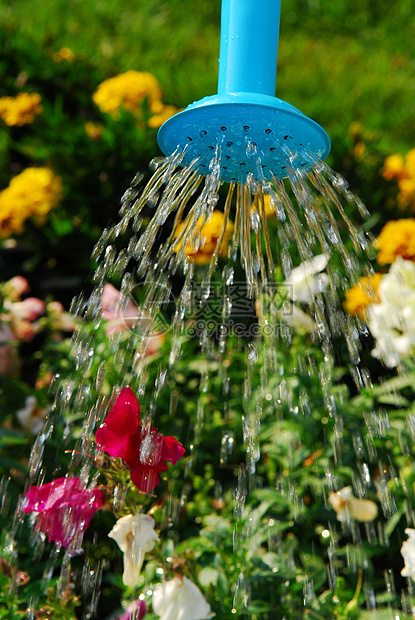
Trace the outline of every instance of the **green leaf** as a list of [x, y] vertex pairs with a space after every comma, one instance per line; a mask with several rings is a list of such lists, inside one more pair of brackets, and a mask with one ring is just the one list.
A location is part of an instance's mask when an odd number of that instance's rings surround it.
[[15, 459], [6, 456], [0, 455], [0, 468], [2, 468], [6, 470], [9, 470], [16, 469], [25, 473], [27, 473], [27, 467], [20, 462]]
[[389, 519], [386, 525], [385, 530], [388, 537], [390, 536], [398, 524], [400, 520], [403, 515], [403, 511], [398, 511]]
[[27, 443], [27, 436], [23, 433], [17, 430], [1, 428], [0, 433], [0, 446], [15, 445], [23, 445]]

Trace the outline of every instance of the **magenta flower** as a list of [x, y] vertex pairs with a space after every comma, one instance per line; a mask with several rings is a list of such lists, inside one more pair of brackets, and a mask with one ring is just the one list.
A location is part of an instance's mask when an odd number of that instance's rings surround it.
[[39, 514], [36, 521], [36, 529], [48, 535], [50, 541], [55, 541], [67, 548], [71, 547], [72, 554], [81, 552], [82, 537], [96, 511], [103, 507], [105, 502], [105, 495], [100, 489], [86, 489], [80, 479], [75, 477], [65, 477], [57, 479], [50, 483], [39, 486], [31, 486], [24, 497], [22, 504], [22, 510], [26, 513], [34, 512]]
[[160, 481], [158, 474], [168, 469], [166, 461], [170, 462], [174, 465], [185, 453], [183, 446], [173, 437], [169, 436], [165, 437], [154, 427], [144, 428], [141, 423], [140, 414], [140, 406], [132, 389], [128, 387], [122, 390], [104, 422], [96, 431], [96, 441], [99, 450], [104, 450], [111, 456], [121, 458], [130, 470], [131, 480], [138, 489], [143, 492], [151, 492]]

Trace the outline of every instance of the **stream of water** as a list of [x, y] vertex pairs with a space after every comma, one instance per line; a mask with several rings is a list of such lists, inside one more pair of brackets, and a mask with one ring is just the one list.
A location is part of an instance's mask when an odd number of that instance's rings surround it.
[[[294, 520], [301, 524], [311, 493], [326, 499], [340, 488], [339, 473], [351, 460], [358, 463], [352, 487], [364, 499], [375, 486], [385, 515], [382, 523], [360, 527], [353, 521], [333, 522], [330, 529], [318, 533], [327, 543], [327, 579], [334, 592], [339, 574], [338, 540], [345, 528], [350, 538], [348, 558], [340, 560], [354, 573], [365, 567], [365, 555], [356, 551], [364, 540], [372, 544], [387, 544], [387, 522], [397, 512], [386, 467], [374, 480], [369, 471], [382, 466], [373, 439], [388, 425], [382, 413], [370, 412], [369, 436], [363, 418], [351, 433], [353, 449], [344, 444], [344, 419], [331, 390], [334, 368], [341, 362], [351, 390], [357, 393], [372, 381], [369, 373], [361, 364], [362, 341], [368, 336], [362, 320], [344, 314], [340, 294], [354, 285], [362, 274], [372, 274], [373, 240], [363, 227], [368, 214], [360, 200], [350, 192], [344, 179], [301, 147], [302, 168], [297, 167], [298, 146], [275, 141], [274, 148], [287, 165], [287, 179], [265, 178], [260, 155], [247, 135], [247, 156], [256, 162], [257, 173], [225, 184], [222, 179], [225, 163], [221, 139], [217, 139], [207, 175], [200, 174], [199, 160], [182, 169], [183, 149], [151, 163], [155, 173], [143, 189], [141, 176], [134, 179], [123, 197], [118, 222], [104, 230], [92, 254], [97, 267], [93, 277], [94, 289], [87, 300], [82, 293], [73, 302], [71, 312], [89, 325], [76, 330], [72, 343], [74, 372], [57, 391], [52, 414], [35, 442], [30, 461], [30, 484], [41, 484], [51, 467], [43, 459], [45, 443], [53, 440], [56, 415], [67, 424], [60, 450], [71, 449], [68, 467], [92, 488], [98, 479], [91, 458], [91, 437], [113, 401], [113, 392], [129, 384], [146, 404], [146, 423], [153, 423], [161, 407], [169, 417], [179, 416], [180, 380], [176, 369], [186, 347], [195, 351], [195, 399], [193, 423], [182, 439], [187, 448], [186, 477], [196, 466], [209, 407], [209, 392], [220, 394], [221, 434], [214, 438], [217, 448], [214, 485], [216, 503], [223, 502], [222, 477], [234, 476], [234, 552], [240, 559], [240, 570], [233, 595], [233, 613], [248, 607], [253, 586], [243, 568], [263, 541], [256, 535], [262, 526], [256, 511], [247, 507], [247, 497], [264, 485], [257, 473], [264, 455], [278, 449], [286, 457], [286, 466], [277, 470], [270, 488], [292, 507]], [[102, 296], [105, 284], [113, 281], [121, 292], [115, 314], [126, 329], [113, 330], [103, 363], [96, 332], [102, 321]], [[311, 489], [299, 487], [299, 463], [292, 460], [301, 438], [288, 423], [294, 419], [308, 432], [317, 432], [314, 455], [304, 455], [302, 462], [316, 469]], [[280, 563], [295, 565], [295, 560], [274, 519], [270, 517], [266, 560], [270, 572], [280, 570]], [[84, 564], [83, 590], [90, 603], [83, 617], [94, 618], [104, 563], [91, 570]], [[151, 372], [149, 352], [156, 336], [167, 335], [170, 355], [155, 361], [158, 370]], [[317, 458], [325, 425], [333, 425], [332, 459], [318, 466]], [[191, 490], [187, 482], [180, 497], [171, 498], [171, 527]], [[261, 439], [261, 422], [272, 417], [280, 421], [277, 434]], [[8, 538], [12, 549], [24, 520], [18, 509]], [[53, 551], [44, 578], [45, 588], [63, 552]], [[367, 577], [364, 584], [367, 608], [374, 609], [374, 586]], [[34, 531], [32, 545], [38, 558], [44, 552], [45, 540]], [[305, 607], [316, 595], [312, 579], [303, 585]], [[241, 416], [242, 446], [237, 447], [236, 414]], [[61, 582], [66, 583], [70, 559], [64, 555]], [[139, 308], [135, 317], [125, 317], [131, 300]], [[304, 355], [294, 355], [300, 337], [304, 342]], [[115, 488], [116, 501], [123, 503], [121, 486]], [[321, 413], [317, 422], [312, 415], [318, 401]], [[234, 465], [237, 448], [246, 456]], [[241, 378], [236, 385], [231, 383], [234, 376]], [[77, 436], [75, 449], [70, 442]]]

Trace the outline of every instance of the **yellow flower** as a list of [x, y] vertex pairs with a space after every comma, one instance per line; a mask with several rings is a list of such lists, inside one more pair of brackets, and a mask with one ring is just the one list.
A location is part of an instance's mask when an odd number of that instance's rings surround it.
[[[268, 194], [264, 194], [264, 210], [265, 216], [266, 218], [270, 217], [276, 213], [274, 205], [270, 195]], [[251, 213], [257, 210], [255, 204], [256, 203], [252, 203], [250, 210]]]
[[398, 186], [399, 188], [398, 199], [400, 206], [404, 208], [404, 207], [408, 206], [411, 202], [415, 200], [415, 177], [410, 177], [398, 180]]
[[350, 124], [349, 129], [349, 134], [353, 137], [357, 137], [362, 135], [363, 131], [363, 127], [358, 121], [354, 121]]
[[403, 259], [415, 261], [415, 218], [406, 218], [394, 221], [390, 221], [385, 224], [376, 240], [376, 245], [379, 251], [377, 258], [377, 262], [382, 265], [393, 263], [397, 256], [401, 256]]
[[64, 60], [70, 63], [74, 62], [75, 58], [75, 55], [73, 51], [67, 47], [63, 47], [57, 52], [53, 54], [53, 59], [56, 63], [60, 63]]
[[413, 149], [405, 155], [405, 159], [397, 153], [386, 158], [382, 173], [384, 178], [388, 180], [394, 179], [397, 181], [399, 189], [398, 198], [398, 203], [401, 208], [405, 208], [411, 205], [415, 206], [415, 149]]
[[380, 301], [378, 294], [379, 285], [383, 276], [381, 274], [377, 273], [368, 277], [364, 276], [360, 278], [357, 284], [345, 292], [345, 300], [343, 305], [346, 312], [351, 315], [359, 315], [364, 319], [367, 307], [367, 306], [373, 303], [379, 303]]
[[405, 157], [405, 170], [407, 174], [411, 177], [415, 177], [415, 149], [413, 149], [407, 153]]
[[60, 201], [62, 193], [62, 179], [54, 174], [49, 168], [32, 168], [27, 169], [12, 179], [8, 187], [0, 192], [0, 238], [6, 238], [14, 234], [20, 234], [23, 230], [24, 221], [29, 217], [33, 218], [38, 225], [43, 224], [49, 211]]
[[89, 121], [85, 123], [84, 127], [87, 134], [92, 140], [99, 140], [102, 135], [104, 129], [103, 125], [94, 123]]
[[385, 160], [384, 165], [382, 173], [384, 179], [388, 180], [395, 179], [399, 179], [405, 176], [404, 162], [404, 158], [399, 154], [395, 154], [388, 156]]
[[[149, 118], [148, 123], [149, 127], [155, 128], [159, 128], [163, 123], [178, 112], [178, 110], [175, 106], [169, 105], [163, 105], [162, 102], [158, 102], [161, 103], [161, 108], [157, 108], [156, 106], [152, 106], [151, 112], [156, 112]], [[154, 110], [157, 109], [157, 112]]]
[[122, 107], [136, 114], [140, 112], [143, 101], [147, 99], [150, 106], [156, 102], [161, 100], [161, 88], [156, 78], [151, 74], [147, 72], [140, 72], [131, 70], [106, 80], [99, 85], [93, 96], [93, 100], [102, 112], [109, 113], [116, 119], [119, 115], [119, 109]]
[[[224, 214], [216, 209], [210, 218], [203, 224], [204, 218], [200, 217], [194, 231], [191, 232], [192, 238], [186, 242], [185, 250], [185, 255], [199, 265], [209, 264], [217, 245], [224, 223]], [[233, 222], [227, 221], [225, 230], [219, 254], [222, 256], [226, 255], [229, 241], [231, 238], [233, 230]], [[187, 220], [178, 226], [175, 233], [175, 238], [177, 239], [185, 226], [187, 225]], [[179, 242], [174, 248], [177, 253], [183, 245]]]
[[361, 160], [363, 157], [366, 147], [365, 143], [362, 141], [358, 141], [354, 147], [353, 152], [354, 156], [357, 160]]
[[4, 97], [0, 98], [0, 116], [8, 126], [21, 126], [32, 122], [35, 116], [43, 111], [43, 107], [40, 105], [41, 97], [38, 93], [32, 93], [32, 94], [23, 92], [18, 94], [17, 97]]

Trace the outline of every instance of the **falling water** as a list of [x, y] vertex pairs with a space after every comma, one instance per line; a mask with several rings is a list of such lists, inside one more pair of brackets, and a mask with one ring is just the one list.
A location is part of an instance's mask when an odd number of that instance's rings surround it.
[[[142, 190], [139, 175], [122, 197], [119, 221], [104, 231], [92, 254], [97, 266], [89, 299], [80, 294], [73, 302], [71, 311], [81, 322], [72, 339], [73, 373], [63, 384], [55, 377], [56, 395], [52, 412], [31, 453], [29, 484], [41, 484], [50, 468], [43, 458], [45, 444], [56, 436], [56, 425], [66, 425], [57, 450], [68, 452], [68, 471], [74, 472], [92, 489], [99, 482], [92, 457], [98, 455], [91, 439], [121, 387], [129, 385], [137, 392], [148, 425], [167, 411], [187, 449], [185, 480], [179, 497], [172, 494], [167, 503], [172, 534], [192, 489], [190, 482], [197, 468], [207, 415], [212, 416], [209, 397], [215, 393], [221, 418], [213, 485], [215, 506], [223, 506], [225, 484], [233, 486], [233, 552], [238, 561], [233, 592], [233, 613], [249, 609], [250, 602], [260, 599], [248, 564], [259, 548], [263, 548], [262, 565], [273, 575], [286, 575], [275, 601], [283, 617], [295, 617], [312, 603], [322, 585], [321, 576], [313, 580], [315, 558], [304, 556], [312, 567], [296, 602], [288, 589], [296, 574], [295, 534], [307, 525], [306, 508], [311, 496], [323, 497], [329, 509], [328, 495], [341, 489], [342, 471], [355, 463], [352, 482], [355, 494], [365, 499], [375, 484], [385, 519], [377, 525], [330, 521], [330, 529], [315, 533], [327, 548], [326, 579], [333, 593], [344, 569], [358, 574], [367, 565], [363, 546], [388, 543], [388, 519], [393, 519], [397, 509], [389, 480], [396, 473], [377, 451], [376, 440], [390, 429], [386, 411], [372, 411], [353, 417], [350, 429], [344, 427], [341, 386], [333, 389], [335, 363], [346, 368], [354, 392], [371, 383], [369, 373], [361, 365], [361, 343], [368, 333], [362, 321], [343, 314], [340, 294], [358, 281], [362, 262], [366, 273], [372, 272], [373, 238], [363, 229], [367, 211], [342, 178], [304, 148], [287, 141], [272, 141], [276, 159], [286, 162], [285, 181], [261, 164], [261, 154], [247, 133], [246, 155], [255, 163], [256, 174], [241, 172], [240, 177], [223, 182], [227, 161], [223, 134], [216, 140], [207, 172], [201, 175], [199, 157], [182, 169], [185, 148], [152, 162], [154, 174]], [[101, 299], [105, 283], [114, 282], [121, 289], [116, 316], [125, 329], [112, 331], [104, 361], [97, 334], [102, 326]], [[81, 570], [85, 605], [84, 618], [94, 618], [104, 567], [102, 561], [91, 567], [87, 557]], [[189, 405], [191, 428], [180, 421], [181, 391], [185, 378], [178, 376], [178, 364], [184, 351], [193, 351], [191, 378], [196, 399]], [[156, 334], [167, 334], [170, 353], [165, 362], [147, 355]], [[222, 214], [211, 253], [207, 252], [204, 226], [218, 210]], [[297, 292], [296, 269], [303, 264], [314, 265], [314, 278], [302, 292]], [[277, 467], [266, 491], [261, 483], [262, 459], [276, 457]], [[315, 451], [297, 462], [302, 431], [315, 435]], [[72, 576], [70, 553], [64, 555], [59, 585], [63, 593]], [[24, 521], [18, 508], [8, 539], [11, 547], [18, 538]], [[113, 484], [114, 506], [122, 507], [126, 497], [122, 478]], [[375, 608], [373, 585], [368, 577], [362, 586], [368, 610]], [[300, 468], [313, 467], [312, 487], [300, 487]], [[291, 513], [291, 531], [286, 537], [278, 525], [278, 514]], [[60, 551], [53, 551], [44, 577], [45, 589], [51, 579]], [[42, 555], [46, 538], [37, 532], [31, 542], [36, 554]], [[347, 558], [339, 557], [338, 539], [344, 534], [350, 539]], [[264, 437], [261, 422], [272, 417], [280, 422]], [[320, 460], [327, 434], [331, 442], [331, 458]], [[126, 310], [132, 299], [139, 309], [135, 317], [127, 316]], [[303, 357], [294, 356], [293, 340], [302, 342]], [[248, 496], [258, 497], [258, 503], [247, 506]], [[394, 588], [390, 573], [386, 573], [389, 590]], [[407, 512], [414, 515], [408, 499]], [[374, 463], [378, 471], [373, 483]], [[231, 377], [240, 377], [236, 386]]]

